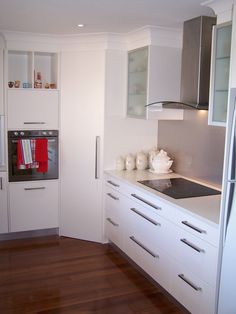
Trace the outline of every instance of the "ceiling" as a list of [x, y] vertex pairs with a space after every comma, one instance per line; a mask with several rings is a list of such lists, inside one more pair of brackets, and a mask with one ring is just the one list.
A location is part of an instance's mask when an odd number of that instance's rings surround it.
[[[146, 25], [150, 25], [179, 28], [182, 26], [183, 21], [201, 15], [213, 15], [213, 11], [209, 8], [200, 5], [203, 0], [40, 0], [0, 0], [0, 30], [14, 31], [47, 34], [61, 35], [87, 33], [109, 32], [118, 33], [126, 33], [142, 27]], [[85, 28], [79, 28], [76, 26], [80, 23], [85, 23]]]

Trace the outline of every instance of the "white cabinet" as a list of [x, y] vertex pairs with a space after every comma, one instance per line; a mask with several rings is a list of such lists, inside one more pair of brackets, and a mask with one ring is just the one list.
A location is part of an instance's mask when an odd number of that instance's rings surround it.
[[128, 87], [127, 110], [127, 116], [138, 118], [146, 118], [146, 105], [157, 101], [179, 99], [180, 83], [180, 62], [181, 56], [180, 49], [167, 47], [153, 46], [148, 46], [133, 50], [128, 52]]
[[61, 148], [61, 200], [60, 231], [62, 235], [99, 242], [103, 242], [102, 235], [103, 231], [102, 198], [102, 189], [103, 185], [102, 178], [103, 127], [104, 119], [104, 99], [105, 77], [105, 51], [71, 51], [61, 53]]
[[116, 244], [119, 248], [123, 249], [124, 245], [123, 240], [123, 227], [122, 210], [124, 199], [123, 201], [124, 196], [116, 190], [106, 185], [105, 188], [105, 234], [106, 238]]
[[21, 182], [9, 184], [9, 201], [10, 223], [10, 232], [26, 231], [53, 228], [58, 228], [58, 218], [59, 196], [59, 185], [58, 181], [51, 181], [49, 180], [47, 181]]
[[[113, 176], [106, 175], [106, 207], [113, 210], [112, 218], [115, 225], [115, 234], [108, 231], [108, 239], [116, 244], [122, 250], [139, 266], [171, 294], [193, 314], [214, 314], [217, 270], [218, 250], [218, 228], [203, 220], [171, 204], [163, 199], [134, 186], [135, 185], [120, 180]], [[111, 201], [107, 200], [109, 193]], [[108, 205], [107, 201], [112, 204], [114, 205]], [[118, 213], [122, 213], [118, 218]]]
[[231, 59], [230, 76], [230, 87], [232, 87], [236, 88], [236, 5], [234, 5], [233, 11], [232, 28], [232, 35], [231, 52]]
[[1, 46], [1, 36], [0, 38], [0, 115], [3, 115], [4, 113], [4, 85], [3, 83], [4, 71], [3, 64], [4, 66], [3, 54], [4, 56], [3, 51], [4, 51], [2, 47]]
[[8, 215], [7, 198], [7, 186], [6, 173], [2, 172], [0, 172], [0, 233], [7, 233], [8, 231]]
[[23, 89], [19, 90], [15, 89], [9, 90], [8, 91], [8, 113], [7, 117], [8, 121], [8, 129], [58, 129], [59, 125], [59, 92], [50, 90], [31, 90]]
[[228, 94], [229, 84], [230, 61], [231, 45], [231, 33], [232, 27], [231, 23], [225, 23], [214, 26], [213, 33], [212, 55], [211, 66], [210, 94], [209, 103], [209, 124], [221, 126], [225, 126], [227, 113]]

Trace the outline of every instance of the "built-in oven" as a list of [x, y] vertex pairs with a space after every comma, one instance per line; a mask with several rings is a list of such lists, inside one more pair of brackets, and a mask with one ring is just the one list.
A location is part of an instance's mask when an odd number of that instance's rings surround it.
[[12, 131], [8, 131], [8, 156], [9, 178], [9, 182], [43, 180], [58, 179], [59, 168], [58, 163], [58, 130], [16, 130]]

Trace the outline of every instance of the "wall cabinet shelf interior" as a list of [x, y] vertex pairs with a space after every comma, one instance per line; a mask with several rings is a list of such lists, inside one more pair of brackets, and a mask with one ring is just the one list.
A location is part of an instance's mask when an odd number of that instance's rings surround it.
[[224, 126], [226, 121], [227, 111], [228, 94], [229, 76], [230, 62], [231, 40], [231, 31], [232, 27], [231, 23], [224, 23], [226, 24], [221, 24], [214, 27], [213, 36], [212, 56], [211, 73], [210, 101], [209, 124], [216, 125], [220, 125]]
[[[19, 88], [36, 88], [35, 83], [39, 72], [42, 88], [47, 88], [54, 89], [58, 87], [58, 54], [49, 52], [39, 52], [23, 51], [9, 50], [8, 53], [8, 82], [12, 82], [19, 81], [20, 83]], [[14, 88], [15, 86], [11, 87]]]

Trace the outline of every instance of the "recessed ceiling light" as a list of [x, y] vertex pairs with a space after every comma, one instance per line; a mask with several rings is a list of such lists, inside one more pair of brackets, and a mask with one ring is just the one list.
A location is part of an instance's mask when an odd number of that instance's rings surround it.
[[82, 28], [86, 25], [82, 24], [79, 24], [77, 26], [80, 28]]

